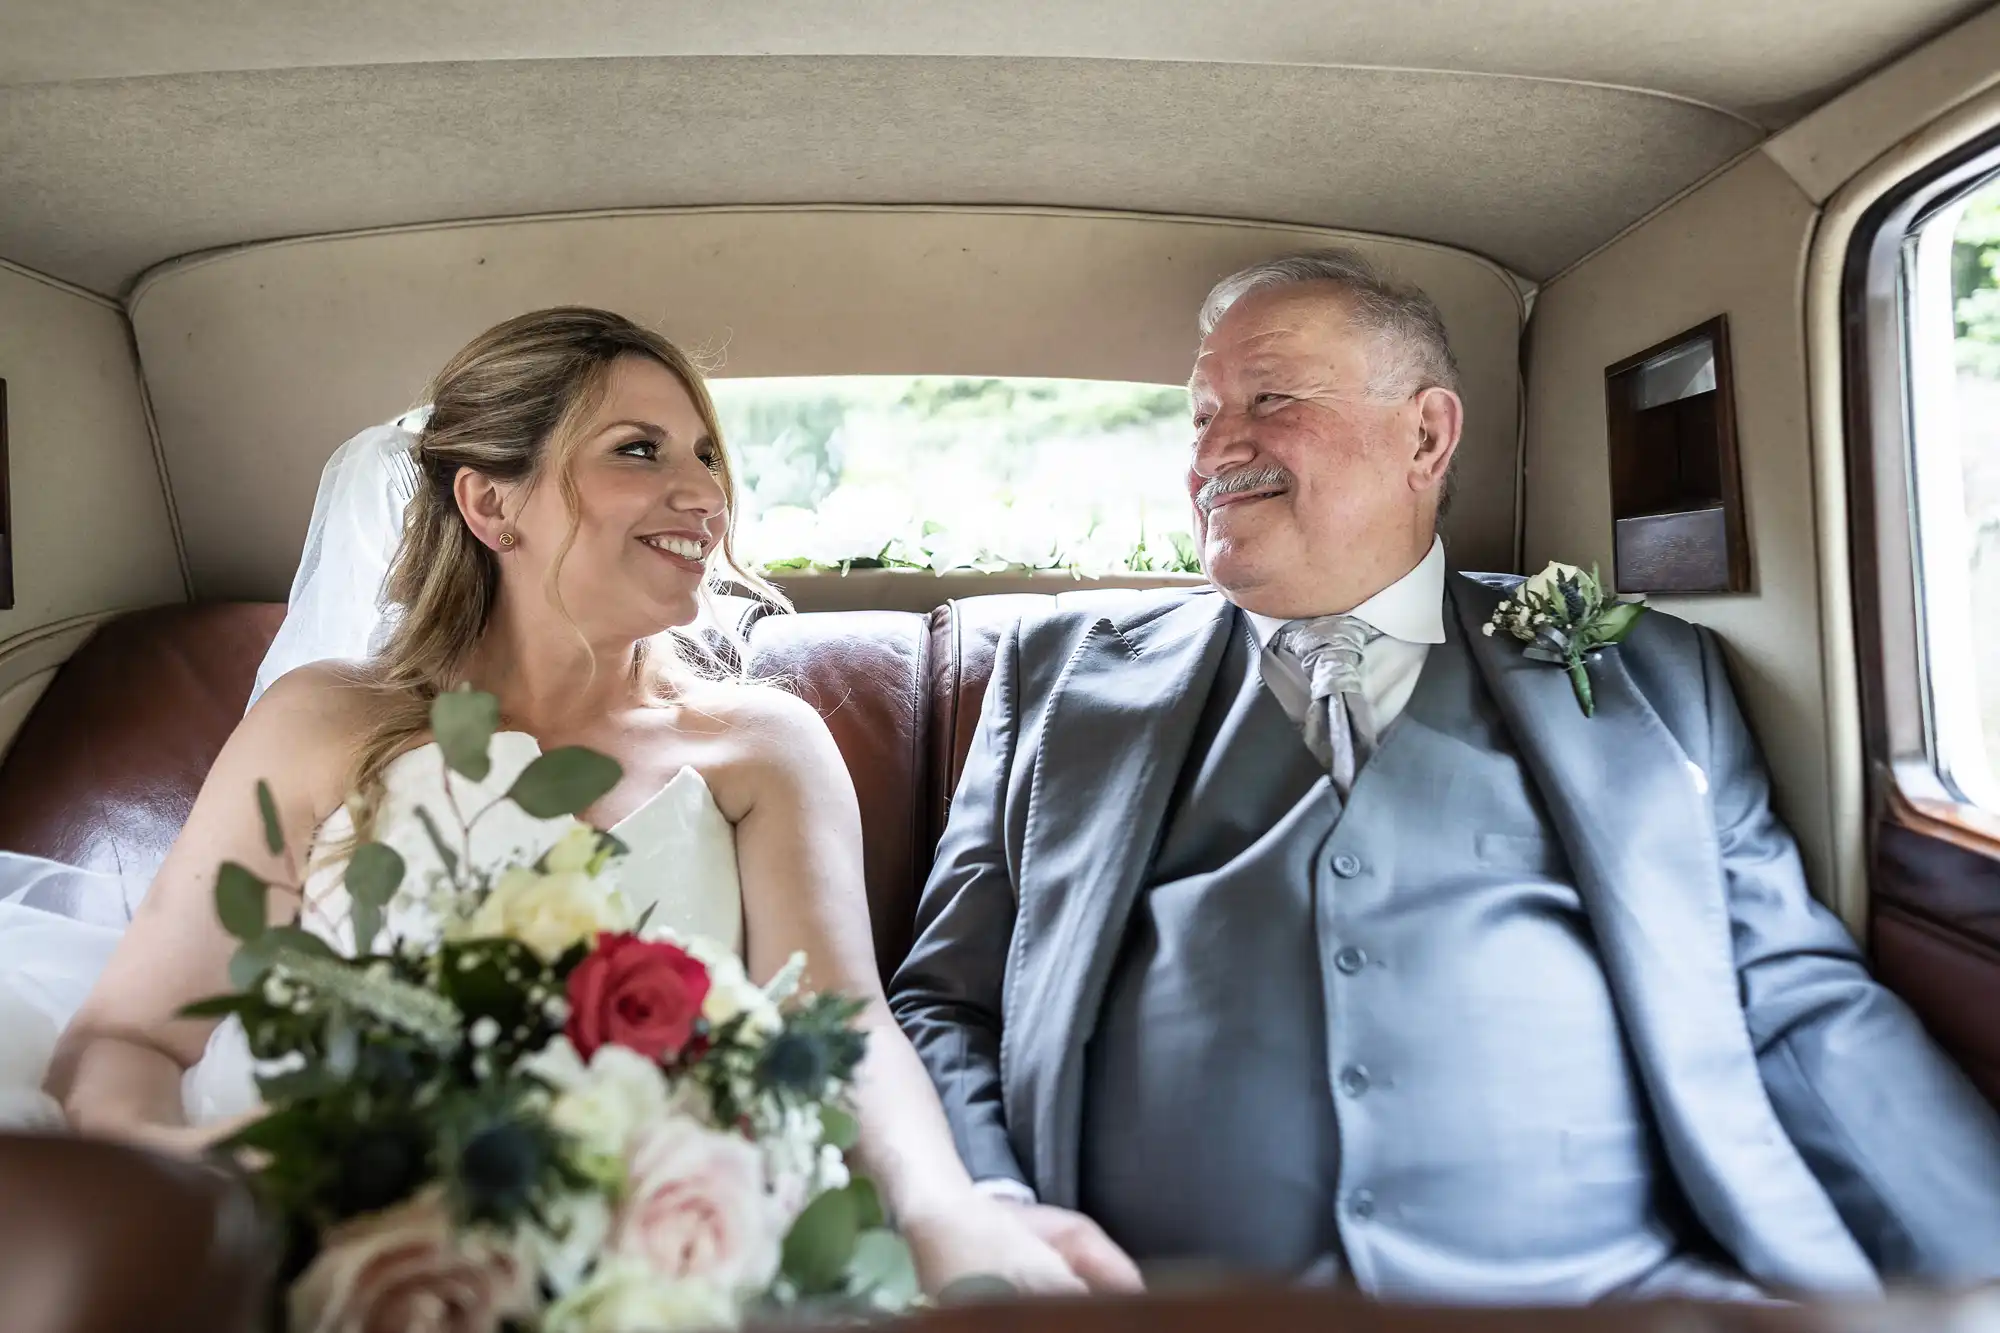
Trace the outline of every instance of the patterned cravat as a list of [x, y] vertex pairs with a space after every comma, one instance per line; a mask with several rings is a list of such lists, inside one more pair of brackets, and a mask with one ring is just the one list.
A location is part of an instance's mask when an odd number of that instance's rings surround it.
[[1293, 657], [1311, 681], [1311, 698], [1303, 730], [1309, 750], [1326, 766], [1337, 790], [1344, 798], [1350, 791], [1356, 775], [1373, 752], [1376, 735], [1371, 711], [1363, 692], [1361, 673], [1365, 647], [1381, 633], [1361, 619], [1350, 615], [1333, 615], [1288, 623], [1280, 632], [1275, 647]]

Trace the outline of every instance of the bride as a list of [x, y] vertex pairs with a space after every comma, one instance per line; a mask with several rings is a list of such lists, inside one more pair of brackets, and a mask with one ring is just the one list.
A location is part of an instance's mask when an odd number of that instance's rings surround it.
[[[195, 1152], [256, 1109], [249, 1057], [238, 1029], [174, 1017], [188, 1002], [223, 990], [233, 943], [217, 922], [211, 892], [220, 863], [236, 860], [270, 882], [305, 886], [274, 910], [336, 940], [343, 931], [342, 850], [369, 836], [387, 837], [447, 780], [425, 731], [430, 700], [462, 681], [497, 695], [503, 713], [488, 785], [499, 791], [541, 749], [581, 744], [618, 760], [624, 777], [585, 818], [631, 848], [620, 880], [641, 906], [665, 885], [658, 918], [741, 946], [753, 977], [769, 977], [796, 950], [810, 957], [813, 986], [866, 999], [870, 1046], [858, 1093], [860, 1157], [910, 1241], [928, 1289], [980, 1272], [1038, 1291], [1079, 1290], [1092, 1267], [1072, 1237], [1049, 1233], [1034, 1209], [988, 1197], [967, 1178], [928, 1076], [884, 1004], [870, 935], [856, 797], [842, 759], [818, 715], [784, 691], [697, 670], [676, 629], [695, 623], [712, 573], [769, 591], [736, 565], [730, 543], [733, 485], [712, 403], [698, 371], [673, 344], [613, 313], [567, 307], [517, 317], [474, 339], [437, 376], [415, 451], [416, 481], [383, 593], [395, 613], [366, 662], [305, 665], [269, 685], [223, 748], [170, 855], [52, 1061], [47, 1085], [79, 1130]], [[311, 847], [304, 866], [267, 852], [254, 790], [269, 779], [288, 847]]]

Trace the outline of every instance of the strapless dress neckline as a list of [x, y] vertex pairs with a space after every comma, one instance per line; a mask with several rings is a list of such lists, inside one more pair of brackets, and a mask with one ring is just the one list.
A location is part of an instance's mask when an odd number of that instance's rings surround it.
[[[486, 810], [473, 824], [465, 851], [474, 865], [491, 866], [535, 861], [569, 828], [568, 820], [537, 820], [500, 798], [543, 749], [530, 733], [504, 730], [493, 737], [490, 773], [478, 783], [448, 769], [437, 742], [427, 742], [400, 755], [386, 767], [372, 837], [395, 848], [405, 861], [404, 884], [384, 915], [390, 932], [410, 939], [436, 932], [437, 924], [414, 890], [444, 867], [417, 813], [420, 808], [446, 820], [446, 839], [457, 843], [447, 817], [454, 808], [465, 813]], [[699, 769], [687, 765], [609, 830], [628, 849], [616, 872], [618, 885], [636, 912], [650, 912], [648, 925], [686, 936], [701, 936], [742, 954], [743, 922], [734, 828], [722, 813]], [[302, 926], [349, 954], [354, 943], [343, 876], [355, 833], [351, 814], [343, 807], [321, 824], [308, 853]], [[256, 1109], [252, 1064], [240, 1027], [230, 1020], [216, 1028], [204, 1057], [183, 1080], [183, 1097], [189, 1120], [206, 1122]]]

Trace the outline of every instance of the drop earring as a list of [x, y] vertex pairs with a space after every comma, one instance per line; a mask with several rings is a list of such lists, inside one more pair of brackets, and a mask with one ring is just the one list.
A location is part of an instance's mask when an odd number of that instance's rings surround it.
[[497, 540], [499, 546], [504, 550], [512, 549], [516, 544], [517, 540], [515, 534], [510, 531], [502, 531]]

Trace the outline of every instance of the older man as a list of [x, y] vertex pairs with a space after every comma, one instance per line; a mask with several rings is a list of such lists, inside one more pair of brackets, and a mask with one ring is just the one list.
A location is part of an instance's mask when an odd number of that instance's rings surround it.
[[1189, 480], [1212, 590], [1057, 610], [1006, 635], [893, 1005], [930, 1067], [972, 1172], [1016, 1198], [1083, 1276], [1116, 1284], [1140, 1264], [1190, 1263], [1342, 1282], [1381, 1296], [1562, 1303], [1654, 1294], [1750, 1299], [1769, 1292], [1866, 1293], [1893, 1279], [2000, 1278], [2000, 1123], [1896, 999], [1869, 979], [1851, 939], [1811, 898], [1710, 634], [1655, 612], [1595, 666], [1596, 715], [1585, 717], [1564, 674], [1481, 632], [1512, 581], [1454, 573], [1434, 528], [1462, 420], [1454, 361], [1435, 304], [1341, 252], [1277, 259], [1226, 279], [1206, 302], [1192, 388], [1196, 440]]

